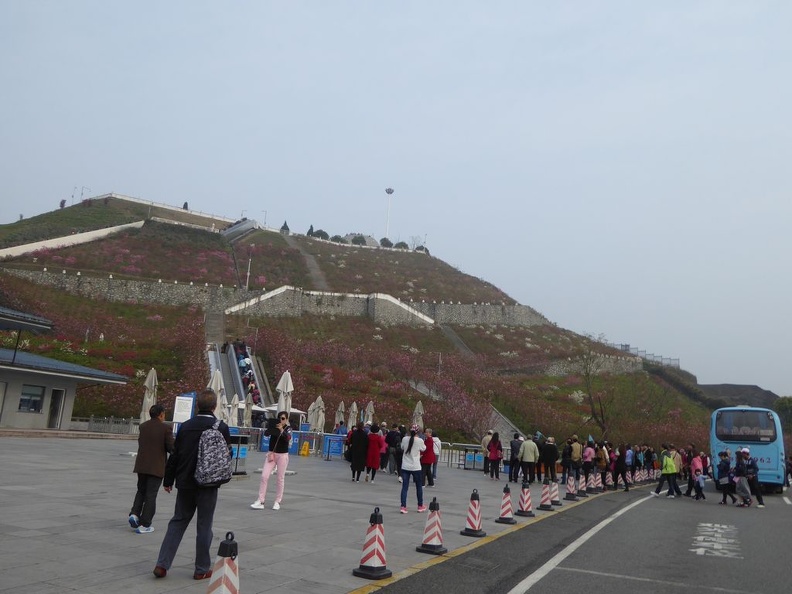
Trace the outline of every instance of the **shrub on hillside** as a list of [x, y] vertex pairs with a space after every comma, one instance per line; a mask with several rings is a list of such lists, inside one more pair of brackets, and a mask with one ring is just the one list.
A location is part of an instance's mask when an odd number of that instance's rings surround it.
[[312, 236], [323, 240], [329, 240], [330, 236], [327, 232], [321, 229], [319, 229], [314, 232]]
[[353, 245], [362, 246], [366, 245], [366, 241], [364, 237], [361, 235], [357, 235], [352, 238], [351, 243]]
[[393, 243], [386, 237], [383, 237], [380, 241], [380, 246], [382, 247], [389, 248], [393, 247]]
[[347, 244], [347, 241], [342, 236], [338, 235], [335, 235], [330, 238], [330, 241], [341, 244]]
[[408, 250], [409, 250], [409, 245], [405, 242], [401, 241], [401, 242], [396, 243], [393, 247], [397, 249]]

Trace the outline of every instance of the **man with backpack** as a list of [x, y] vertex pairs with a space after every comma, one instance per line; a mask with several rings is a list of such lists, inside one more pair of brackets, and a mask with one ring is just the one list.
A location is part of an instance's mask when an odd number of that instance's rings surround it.
[[[170, 494], [175, 483], [177, 490], [174, 514], [168, 526], [153, 573], [158, 578], [164, 578], [170, 568], [182, 538], [193, 516], [197, 513], [197, 530], [194, 579], [199, 580], [210, 578], [212, 574], [212, 560], [210, 554], [213, 518], [220, 484], [230, 480], [230, 433], [227, 425], [215, 417], [213, 412], [217, 403], [217, 396], [213, 390], [207, 388], [200, 393], [196, 399], [197, 414], [180, 426], [175, 441], [174, 450], [167, 462], [163, 484], [165, 491]], [[216, 431], [222, 436], [227, 449], [224, 454], [221, 444], [219, 452]], [[213, 477], [218, 470], [222, 472]]]

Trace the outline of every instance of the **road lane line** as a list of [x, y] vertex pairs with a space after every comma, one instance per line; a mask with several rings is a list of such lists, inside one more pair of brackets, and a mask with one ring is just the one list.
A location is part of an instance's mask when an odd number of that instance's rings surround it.
[[[644, 582], [661, 584], [665, 586], [672, 587], [677, 586], [681, 588], [687, 589], [691, 588], [691, 584], [680, 583], [667, 580], [660, 580], [633, 576], [574, 568], [560, 567], [558, 571], [565, 571], [589, 574], [597, 576], [630, 580]], [[696, 585], [695, 590], [706, 590], [731, 594], [753, 594], [753, 592], [705, 585]]]
[[783, 499], [786, 504], [791, 505], [792, 505], [792, 502], [788, 497], [784, 496]]
[[511, 589], [508, 594], [522, 594], [527, 591], [559, 565], [563, 561], [602, 529], [614, 520], [638, 505], [653, 498], [650, 496], [635, 502], [620, 510], [610, 517], [604, 520], [592, 528], [553, 557], [541, 567], [534, 572]]

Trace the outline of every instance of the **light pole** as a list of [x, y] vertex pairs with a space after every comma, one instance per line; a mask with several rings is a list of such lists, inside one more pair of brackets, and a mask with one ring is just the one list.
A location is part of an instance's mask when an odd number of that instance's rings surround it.
[[388, 196], [388, 205], [386, 223], [386, 230], [385, 237], [388, 238], [389, 234], [389, 222], [391, 202], [391, 197], [395, 190], [389, 187], [384, 190]]
[[268, 228], [267, 227], [267, 210], [262, 210], [262, 211], [264, 214], [264, 229]]
[[246, 282], [246, 286], [245, 287], [247, 292], [249, 289], [249, 281], [251, 269], [252, 255], [252, 250], [255, 246], [255, 244], [251, 243], [250, 245], [249, 254], [249, 258], [247, 270]]
[[82, 186], [80, 198], [81, 202], [82, 203], [84, 192], [86, 189], [90, 192], [92, 191], [91, 188], [84, 186]]

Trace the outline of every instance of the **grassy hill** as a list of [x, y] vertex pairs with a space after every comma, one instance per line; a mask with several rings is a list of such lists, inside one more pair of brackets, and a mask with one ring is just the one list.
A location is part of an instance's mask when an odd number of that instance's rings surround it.
[[[473, 353], [459, 353], [439, 327], [379, 327], [369, 319], [227, 317], [228, 338], [244, 337], [265, 362], [271, 380], [289, 368], [295, 381], [294, 403], [305, 408], [321, 394], [331, 412], [341, 400], [361, 406], [375, 400], [378, 420], [407, 421], [417, 400], [424, 402], [427, 420], [447, 439], [474, 440], [486, 427], [491, 402], [528, 434], [535, 431], [562, 436], [575, 433], [600, 437], [600, 431], [590, 420], [590, 397], [607, 411], [608, 438], [654, 442], [665, 439], [706, 441], [706, 404], [689, 398], [674, 381], [659, 374], [599, 375], [588, 380], [581, 375], [547, 376], [548, 365], [580, 356], [586, 349], [613, 355], [614, 350], [551, 324], [537, 327], [455, 326], [451, 328]], [[37, 252], [4, 262], [2, 266], [67, 268], [89, 274], [244, 285], [250, 264], [250, 288], [273, 288], [286, 284], [315, 289], [305, 256], [313, 259], [332, 291], [359, 293], [385, 292], [405, 300], [514, 303], [513, 299], [486, 281], [464, 274], [425, 253], [360, 248], [260, 230], [246, 235], [231, 245], [217, 233], [151, 221], [145, 205], [112, 199], [88, 206], [69, 207], [0, 228], [0, 241], [10, 245], [147, 218], [145, 226], [85, 245]], [[165, 403], [182, 391], [206, 385], [207, 372], [203, 354], [202, 313], [196, 309], [133, 306], [81, 299], [0, 274], [0, 304], [48, 317], [56, 322], [55, 335], [29, 338], [25, 349], [128, 375], [133, 380], [125, 389], [98, 387], [81, 389], [75, 414], [138, 415], [144, 375], [151, 366], [157, 367]], [[411, 388], [420, 384], [437, 396], [435, 400]], [[178, 218], [181, 212], [162, 209], [156, 216]], [[7, 344], [12, 336], [0, 335]]]

